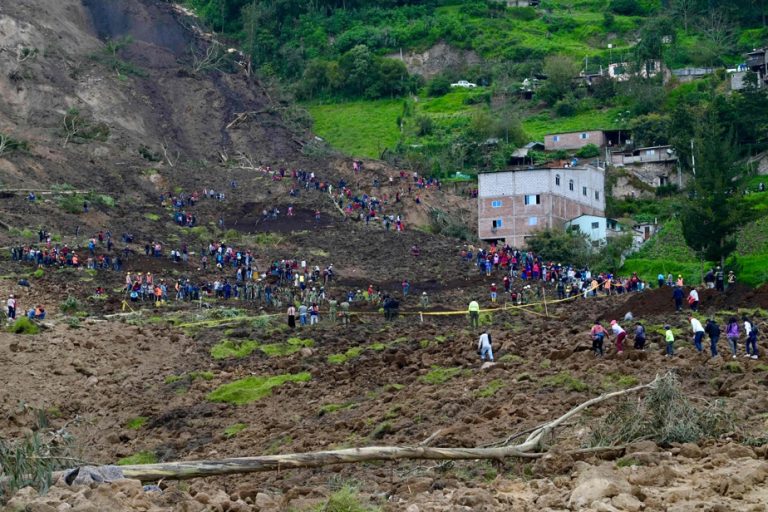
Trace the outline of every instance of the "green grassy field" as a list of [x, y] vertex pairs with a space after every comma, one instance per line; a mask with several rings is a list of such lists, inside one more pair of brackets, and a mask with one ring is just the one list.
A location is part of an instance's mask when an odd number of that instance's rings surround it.
[[314, 132], [338, 150], [355, 157], [379, 158], [384, 149], [395, 147], [401, 133], [396, 122], [403, 110], [403, 100], [391, 100], [358, 101], [333, 104], [312, 104], [306, 106], [314, 121]]
[[554, 133], [564, 133], [584, 130], [607, 129], [617, 129], [622, 127], [617, 117], [621, 109], [616, 108], [612, 109], [599, 110], [583, 113], [570, 117], [554, 118], [547, 113], [543, 113], [528, 118], [523, 121], [523, 128], [530, 139], [538, 141], [543, 141], [544, 135]]

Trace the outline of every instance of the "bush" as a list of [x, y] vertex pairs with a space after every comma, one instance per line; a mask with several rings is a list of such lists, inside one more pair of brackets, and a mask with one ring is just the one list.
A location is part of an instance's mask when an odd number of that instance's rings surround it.
[[65, 314], [70, 313], [75, 313], [81, 309], [81, 305], [77, 299], [72, 296], [68, 296], [66, 300], [60, 304], [60, 311]]
[[646, 14], [646, 9], [642, 6], [638, 0], [610, 0], [609, 8], [612, 12], [620, 15], [631, 16], [642, 16]]
[[581, 148], [580, 148], [576, 154], [577, 157], [582, 158], [592, 158], [596, 157], [600, 155], [600, 149], [594, 144], [588, 144]]
[[20, 334], [31, 335], [38, 334], [40, 330], [39, 326], [37, 325], [25, 316], [24, 316], [17, 319], [9, 328], [9, 332], [16, 334]]
[[447, 77], [440, 75], [433, 77], [428, 83], [427, 86], [427, 94], [432, 97], [437, 97], [442, 96], [446, 94], [451, 91], [451, 82]]
[[417, 136], [424, 136], [429, 135], [432, 133], [434, 125], [432, 118], [425, 115], [421, 115], [416, 118], [417, 132]]

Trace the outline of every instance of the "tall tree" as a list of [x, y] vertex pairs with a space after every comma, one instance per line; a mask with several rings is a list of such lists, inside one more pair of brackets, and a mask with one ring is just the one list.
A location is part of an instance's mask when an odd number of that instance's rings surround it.
[[723, 126], [718, 123], [716, 112], [712, 108], [698, 124], [697, 135], [694, 142], [695, 173], [689, 184], [689, 198], [682, 214], [683, 234], [687, 244], [708, 260], [718, 261], [723, 265], [726, 257], [731, 254], [736, 247], [735, 235], [738, 228], [750, 220], [750, 215], [743, 210], [741, 203], [741, 195], [745, 173], [743, 169], [736, 164], [732, 133], [727, 133]]

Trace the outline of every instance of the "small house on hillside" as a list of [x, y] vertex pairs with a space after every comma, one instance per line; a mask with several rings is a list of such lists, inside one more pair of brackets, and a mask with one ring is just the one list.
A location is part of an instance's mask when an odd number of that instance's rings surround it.
[[578, 167], [516, 170], [482, 173], [478, 174], [478, 237], [485, 241], [500, 240], [517, 247], [523, 247], [527, 238], [536, 231], [545, 228], [563, 227], [566, 221], [584, 215], [602, 216], [605, 208], [604, 185], [604, 169], [592, 166]]
[[581, 215], [566, 222], [564, 227], [569, 228], [575, 228], [589, 237], [593, 247], [598, 247], [605, 242], [609, 237], [619, 235], [623, 230], [618, 221], [603, 216], [591, 215]]
[[[623, 167], [625, 171], [650, 187], [654, 188], [672, 184], [675, 180], [679, 186], [683, 186], [679, 179], [673, 180], [672, 176], [676, 172], [678, 159], [671, 145], [658, 146], [637, 148], [627, 151], [610, 152], [610, 163], [615, 166]], [[617, 192], [621, 193], [621, 184], [617, 182]]]
[[528, 143], [524, 146], [513, 151], [512, 155], [510, 157], [509, 162], [511, 166], [533, 165], [533, 161], [531, 155], [531, 151], [544, 151], [545, 147], [543, 143], [534, 141]]
[[757, 87], [765, 87], [768, 82], [768, 49], [767, 48], [756, 49], [746, 54], [746, 62], [738, 67], [734, 70], [728, 70], [731, 74], [731, 90], [743, 90], [747, 85], [745, 79], [750, 72], [757, 74]]
[[588, 131], [562, 133], [545, 135], [544, 142], [546, 151], [567, 150], [577, 150], [589, 144], [593, 144], [599, 147], [603, 147], [607, 144], [604, 132], [600, 130], [592, 130]]

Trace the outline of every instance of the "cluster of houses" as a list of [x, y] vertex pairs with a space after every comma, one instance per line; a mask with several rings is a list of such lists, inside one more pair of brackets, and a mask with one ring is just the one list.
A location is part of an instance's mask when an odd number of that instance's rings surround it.
[[[478, 182], [478, 237], [485, 241], [503, 241], [517, 247], [525, 247], [526, 239], [542, 228], [566, 228], [577, 229], [587, 235], [594, 247], [600, 247], [612, 236], [631, 233], [635, 247], [639, 247], [656, 232], [656, 223], [620, 222], [605, 216], [605, 174], [607, 166], [613, 166], [616, 179], [611, 188], [613, 197], [636, 197], [651, 193], [664, 186], [684, 187], [685, 183], [674, 149], [669, 145], [638, 147], [633, 143], [630, 132], [623, 130], [587, 130], [545, 135], [543, 142], [531, 142], [513, 152], [507, 170], [479, 174]], [[748, 53], [744, 64], [729, 70], [731, 90], [739, 90], [747, 86], [746, 77], [753, 73], [759, 87], [768, 87], [768, 49], [762, 48]], [[599, 148], [600, 156], [586, 163], [574, 158], [562, 161], [555, 160], [539, 167], [534, 165], [533, 152], [566, 150], [571, 153], [591, 144]], [[689, 68], [669, 71], [664, 69], [660, 61], [650, 61], [639, 73], [652, 76], [662, 72], [684, 82], [715, 72], [713, 68]], [[620, 81], [630, 79], [626, 67], [617, 62], [596, 74], [583, 74], [578, 78], [590, 84], [596, 80], [609, 79]], [[520, 91], [532, 97], [538, 81], [534, 79], [523, 84]], [[761, 155], [761, 162], [768, 160], [768, 155]]]
[[[660, 186], [680, 183], [681, 178], [677, 164], [677, 158], [671, 146], [633, 147], [630, 133], [624, 130], [591, 130], [545, 135], [543, 143], [533, 142], [513, 152], [512, 165], [504, 171], [481, 173], [478, 178], [478, 237], [485, 241], [503, 241], [517, 247], [524, 247], [527, 238], [543, 228], [576, 228], [588, 236], [594, 247], [600, 247], [609, 237], [631, 232], [635, 246], [639, 246], [654, 234], [657, 227], [654, 223], [622, 225], [617, 220], [605, 217], [605, 173], [607, 164], [622, 169], [625, 179], [620, 176], [613, 188], [614, 196], [633, 196], [641, 193], [638, 183], [651, 192]], [[600, 148], [600, 156], [584, 164], [576, 158], [550, 162], [541, 167], [535, 167], [529, 155], [532, 151], [576, 151], [590, 143]]]

